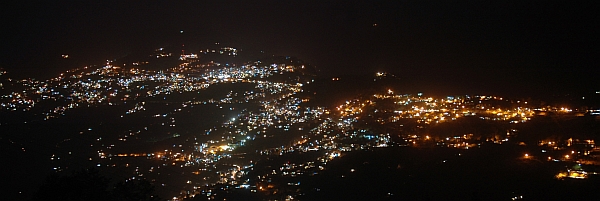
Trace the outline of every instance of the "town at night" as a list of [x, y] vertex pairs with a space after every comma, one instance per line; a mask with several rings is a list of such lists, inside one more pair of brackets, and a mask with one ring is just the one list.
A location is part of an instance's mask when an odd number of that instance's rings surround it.
[[592, 29], [600, 24], [590, 6], [568, 2], [451, 2], [339, 1], [311, 2], [306, 1], [212, 2], [116, 2], [111, 2], [15, 4], [2, 8], [5, 33], [0, 62], [0, 147], [3, 200], [165, 200], [178, 201], [211, 200], [592, 200], [600, 198], [600, 147], [600, 85], [598, 81], [598, 40]]

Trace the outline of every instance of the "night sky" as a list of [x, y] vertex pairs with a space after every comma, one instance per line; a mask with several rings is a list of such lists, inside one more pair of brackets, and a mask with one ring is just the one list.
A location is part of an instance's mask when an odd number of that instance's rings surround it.
[[380, 70], [396, 73], [400, 78], [423, 84], [442, 86], [452, 92], [469, 92], [471, 85], [480, 92], [523, 91], [527, 92], [560, 88], [563, 92], [575, 89], [594, 91], [600, 89], [600, 85], [594, 81], [600, 71], [598, 67], [600, 18], [592, 1], [349, 1], [255, 1], [251, 3], [240, 1], [104, 1], [62, 2], [27, 2], [1, 3], [2, 31], [0, 67], [14, 73], [37, 75], [62, 71], [69, 68], [57, 65], [61, 54], [69, 54], [80, 66], [111, 58], [118, 58], [133, 52], [150, 50], [162, 46], [208, 44], [216, 42], [246, 50], [263, 50], [269, 54], [298, 57], [318, 67], [325, 76], [369, 76]]

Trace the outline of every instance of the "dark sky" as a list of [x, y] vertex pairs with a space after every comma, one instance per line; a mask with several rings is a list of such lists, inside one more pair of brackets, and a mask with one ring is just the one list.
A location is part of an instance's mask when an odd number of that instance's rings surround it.
[[[60, 58], [60, 54], [67, 54], [88, 61], [119, 57], [135, 51], [151, 49], [184, 41], [188, 44], [220, 42], [244, 49], [260, 49], [272, 54], [296, 56], [317, 66], [327, 75], [361, 75], [383, 70], [424, 80], [471, 80], [497, 86], [507, 82], [522, 82], [510, 86], [535, 85], [550, 82], [578, 87], [594, 85], [591, 81], [598, 72], [598, 34], [600, 19], [597, 9], [591, 1], [478, 1], [282, 1], [155, 1], [132, 1], [30, 2], [2, 3], [2, 31], [0, 67], [14, 71], [26, 72], [62, 68], [52, 63]], [[470, 85], [469, 81], [454, 81], [458, 84]], [[572, 84], [584, 80], [583, 84]], [[184, 30], [183, 37], [178, 31]]]

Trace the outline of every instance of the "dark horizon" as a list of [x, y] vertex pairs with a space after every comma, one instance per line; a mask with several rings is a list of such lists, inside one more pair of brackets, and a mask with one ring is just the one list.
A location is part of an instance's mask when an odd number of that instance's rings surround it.
[[[593, 92], [600, 89], [594, 78], [600, 71], [597, 67], [598, 43], [596, 28], [600, 25], [592, 6], [576, 2], [523, 2], [519, 1], [499, 2], [405, 2], [387, 1], [365, 2], [361, 1], [345, 2], [339, 1], [313, 2], [291, 1], [260, 1], [252, 4], [232, 1], [202, 3], [196, 2], [181, 2], [176, 4], [154, 1], [141, 3], [112, 1], [114, 2], [54, 2], [42, 3], [26, 2], [3, 6], [3, 25], [5, 29], [0, 67], [8, 71], [9, 75], [39, 77], [53, 75], [68, 69], [98, 63], [108, 59], [114, 59], [164, 46], [178, 47], [184, 44], [191, 48], [219, 42], [226, 45], [251, 51], [264, 50], [266, 55], [294, 56], [318, 67], [322, 76], [329, 77], [351, 77], [370, 76], [379, 70], [393, 73], [407, 80], [407, 85], [431, 85], [428, 89], [434, 91], [449, 91], [455, 93], [503, 93], [521, 91], [526, 94], [548, 89], [561, 94], [571, 91]], [[61, 54], [70, 54], [70, 61], [63, 61]]]

